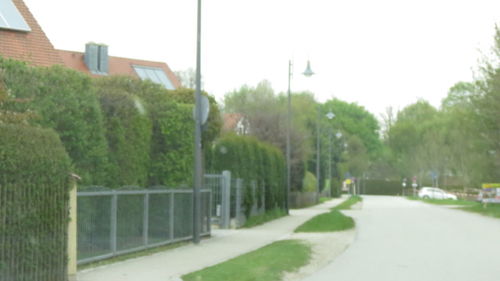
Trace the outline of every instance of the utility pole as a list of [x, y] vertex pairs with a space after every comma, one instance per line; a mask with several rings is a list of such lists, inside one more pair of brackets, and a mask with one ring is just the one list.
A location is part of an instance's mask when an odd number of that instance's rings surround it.
[[194, 145], [195, 161], [194, 185], [193, 196], [193, 243], [199, 244], [200, 240], [201, 216], [201, 191], [203, 182], [202, 171], [202, 155], [201, 132], [202, 119], [201, 80], [201, 0], [198, 0], [197, 25], [197, 44], [196, 67], [195, 113], [195, 141]]

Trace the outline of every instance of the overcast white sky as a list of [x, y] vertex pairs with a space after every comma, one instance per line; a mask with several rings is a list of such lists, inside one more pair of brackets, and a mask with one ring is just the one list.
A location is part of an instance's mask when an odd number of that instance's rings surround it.
[[[292, 80], [292, 91], [311, 90], [320, 102], [333, 96], [351, 102], [356, 102], [378, 116], [388, 106], [401, 108], [423, 97], [437, 107], [455, 81], [471, 81], [480, 57], [479, 50], [488, 51], [493, 42], [494, 24], [500, 24], [500, 0], [251, 0], [212, 0], [203, 2], [202, 72], [206, 90], [220, 99], [228, 92], [244, 84], [255, 85], [263, 79], [270, 80], [276, 92], [287, 91], [288, 59], [293, 59], [295, 75]], [[83, 51], [85, 43], [92, 41], [109, 45], [110, 55], [166, 62], [174, 70], [183, 70], [195, 66], [196, 22], [196, 0], [24, 0], [57, 49]], [[306, 78], [300, 74], [305, 68], [308, 59], [316, 76]]]

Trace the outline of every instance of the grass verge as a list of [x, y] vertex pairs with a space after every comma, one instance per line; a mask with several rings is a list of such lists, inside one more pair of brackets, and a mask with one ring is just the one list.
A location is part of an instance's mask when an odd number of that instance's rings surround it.
[[446, 205], [465, 206], [470, 206], [477, 205], [478, 203], [473, 201], [459, 200], [445, 199], [441, 200], [437, 199], [424, 199], [420, 201], [432, 204], [439, 205]]
[[328, 213], [321, 214], [314, 217], [306, 222], [295, 229], [295, 232], [329, 232], [340, 231], [350, 229], [355, 226], [354, 220], [350, 217], [343, 215], [339, 210], [333, 210]]
[[319, 200], [320, 205], [322, 203], [324, 203], [333, 199], [334, 198], [328, 197], [320, 197]]
[[451, 200], [445, 199], [447, 200], [425, 199], [420, 199], [417, 197], [411, 197], [410, 200], [419, 200], [423, 202], [438, 205], [449, 205], [460, 206], [460, 210], [476, 213], [491, 217], [500, 218], [500, 204], [484, 204], [477, 202], [473, 201], [459, 200]]
[[144, 250], [127, 254], [117, 256], [107, 259], [99, 261], [88, 263], [82, 265], [78, 265], [77, 269], [82, 270], [102, 266], [131, 259], [146, 256], [165, 251], [181, 247], [189, 244], [191, 242], [179, 242], [177, 243], [170, 244], [163, 246], [157, 247]]
[[248, 228], [263, 224], [269, 221], [274, 220], [287, 215], [285, 210], [279, 209], [280, 208], [275, 208], [263, 214], [250, 217], [245, 223], [242, 227], [243, 228]]
[[417, 196], [408, 196], [407, 199], [410, 200], [421, 201], [427, 203], [438, 205], [445, 205], [466, 206], [472, 206], [478, 204], [477, 202], [464, 200], [458, 199], [460, 200], [444, 199], [424, 199], [420, 198]]
[[500, 204], [488, 204], [484, 205], [480, 203], [476, 202], [475, 205], [465, 206], [467, 207], [463, 207], [460, 209], [467, 211], [481, 214], [487, 216], [498, 218], [500, 218]]
[[281, 277], [284, 272], [292, 272], [307, 264], [310, 260], [311, 254], [310, 246], [299, 240], [285, 240], [278, 241], [264, 247], [225, 262], [182, 276], [182, 280], [187, 281], [219, 281], [223, 280], [240, 281], [250, 281], [254, 280], [265, 281], [270, 281], [281, 280]]
[[356, 196], [351, 196], [351, 197], [340, 204], [332, 208], [332, 210], [346, 210], [351, 208], [351, 207], [357, 203], [362, 201], [362, 197], [358, 196], [354, 195]]

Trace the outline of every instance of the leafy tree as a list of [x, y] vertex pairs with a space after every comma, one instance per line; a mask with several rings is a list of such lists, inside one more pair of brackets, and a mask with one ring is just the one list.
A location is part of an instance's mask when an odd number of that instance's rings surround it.
[[500, 116], [499, 112], [500, 104], [500, 28], [496, 25], [495, 30], [494, 45], [492, 49], [493, 57], [490, 58], [482, 67], [483, 80], [478, 82], [479, 88], [479, 93], [474, 102], [474, 109], [481, 121], [479, 124], [481, 130], [480, 134], [488, 144], [487, 154], [490, 154], [486, 157], [493, 160], [495, 168], [493, 169], [489, 178], [497, 180], [500, 178]]
[[366, 148], [369, 155], [374, 158], [376, 157], [382, 148], [379, 136], [379, 125], [377, 120], [374, 116], [361, 106], [354, 103], [348, 103], [337, 99], [333, 99], [324, 103], [321, 107], [322, 116], [323, 116], [330, 111], [336, 115], [331, 121], [325, 118], [321, 118], [322, 122], [322, 127], [335, 130], [339, 130], [348, 135], [357, 135]]

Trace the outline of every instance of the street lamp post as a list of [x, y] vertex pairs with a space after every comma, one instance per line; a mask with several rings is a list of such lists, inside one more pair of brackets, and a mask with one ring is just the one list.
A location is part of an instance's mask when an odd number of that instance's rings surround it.
[[195, 105], [195, 141], [194, 145], [195, 157], [195, 166], [193, 194], [193, 243], [198, 244], [200, 241], [201, 215], [201, 196], [200, 192], [202, 187], [202, 156], [201, 135], [202, 113], [201, 82], [201, 0], [198, 0], [197, 23], [197, 41], [196, 76]]
[[[285, 208], [288, 215], [289, 212], [289, 197], [291, 186], [291, 146], [290, 135], [292, 124], [291, 119], [292, 121], [291, 100], [291, 88], [292, 66], [292, 62], [293, 61], [289, 60], [288, 71], [288, 79], [287, 102], [287, 125], [286, 148], [286, 157], [287, 173], [286, 178], [287, 176], [287, 182], [285, 194]], [[309, 77], [315, 74], [310, 67], [310, 63], [308, 60], [306, 69], [303, 73], [304, 76]]]
[[316, 186], [318, 197], [321, 189], [320, 186], [320, 117], [321, 115], [319, 105], [317, 108], [317, 126], [316, 131], [317, 135], [316, 144]]
[[[330, 128], [329, 133], [329, 152], [328, 171], [328, 178], [330, 189], [330, 193], [332, 196], [331, 191], [331, 168], [332, 150], [332, 132]], [[329, 120], [332, 120], [335, 116], [335, 114], [330, 111], [330, 112], [327, 113], [326, 116]]]

